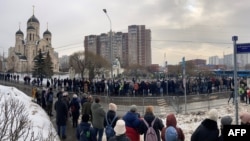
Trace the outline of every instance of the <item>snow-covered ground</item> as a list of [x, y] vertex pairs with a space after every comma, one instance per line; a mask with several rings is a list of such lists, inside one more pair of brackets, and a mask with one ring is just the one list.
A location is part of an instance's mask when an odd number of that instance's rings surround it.
[[[185, 114], [180, 114], [176, 115], [177, 121], [177, 125], [182, 128], [183, 131], [185, 136], [185, 141], [190, 141], [191, 136], [194, 131], [204, 119], [208, 117], [207, 113], [208, 111], [209, 110], [205, 111], [199, 110], [201, 111], [192, 112]], [[235, 104], [234, 106], [231, 102], [227, 105], [224, 105], [220, 107], [216, 108], [218, 110], [219, 116], [217, 121], [219, 129], [220, 129], [220, 121], [222, 116], [228, 115], [232, 117], [233, 119], [233, 123], [231, 124], [235, 124]], [[239, 101], [238, 108], [238, 112], [239, 114], [242, 112], [250, 112], [250, 104], [240, 103]], [[165, 120], [167, 119], [163, 119], [164, 124], [165, 122]], [[240, 123], [240, 119], [238, 117], [239, 121], [238, 123]], [[227, 99], [225, 99], [225, 102], [227, 102]]]
[[[26, 95], [26, 94], [19, 90], [13, 87], [9, 87], [0, 85], [0, 93], [1, 97], [0, 102], [0, 110], [2, 110], [0, 116], [0, 121], [3, 121], [3, 118], [5, 118], [3, 113], [4, 109], [2, 108], [5, 102], [10, 103], [10, 101], [19, 101], [20, 105], [24, 106], [22, 113], [27, 115], [29, 121], [31, 121], [27, 123], [31, 126], [32, 131], [28, 134], [28, 138], [25, 140], [31, 140], [31, 138], [37, 137], [39, 134], [43, 136], [46, 140], [51, 132], [55, 138], [52, 140], [56, 141], [59, 140], [55, 129], [54, 129], [52, 124], [47, 114], [40, 106], [33, 102], [32, 103], [32, 98]], [[14, 109], [12, 109], [17, 107], [10, 107], [9, 111], [14, 111]], [[3, 130], [3, 124], [0, 124], [0, 128], [2, 132]], [[14, 118], [16, 123], [21, 120], [20, 119]], [[13, 129], [11, 130], [14, 130], [15, 126], [14, 127], [13, 125], [9, 127]], [[19, 140], [19, 141], [23, 141], [23, 135]], [[19, 116], [15, 115], [13, 116], [17, 117]]]

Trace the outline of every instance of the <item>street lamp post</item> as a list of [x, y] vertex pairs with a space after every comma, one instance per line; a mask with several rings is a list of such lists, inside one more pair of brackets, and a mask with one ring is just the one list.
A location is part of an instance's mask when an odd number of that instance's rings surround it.
[[107, 10], [105, 9], [103, 9], [103, 11], [108, 18], [108, 19], [110, 23], [110, 56], [111, 70], [111, 78], [113, 82], [113, 56], [112, 41], [112, 23], [110, 18], [108, 14], [107, 15]]

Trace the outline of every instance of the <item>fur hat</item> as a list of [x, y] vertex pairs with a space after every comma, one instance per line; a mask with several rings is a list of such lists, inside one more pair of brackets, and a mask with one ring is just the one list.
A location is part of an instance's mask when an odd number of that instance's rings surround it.
[[221, 118], [221, 125], [231, 125], [232, 121], [233, 120], [231, 116], [225, 116]]
[[208, 113], [208, 119], [213, 120], [217, 122], [218, 116], [218, 111], [215, 109], [211, 109]]
[[250, 113], [246, 112], [242, 112], [240, 115], [240, 119], [242, 124], [250, 124]]
[[109, 103], [109, 110], [115, 111], [116, 113], [117, 109], [117, 105], [113, 103]]
[[68, 92], [63, 92], [63, 96], [68, 96]]
[[125, 124], [124, 120], [120, 119], [119, 120], [118, 119], [114, 128], [114, 130], [116, 134], [116, 135], [120, 135], [125, 134], [126, 130]]
[[137, 106], [135, 105], [131, 105], [130, 108], [131, 113], [132, 112], [136, 112], [137, 110]]
[[77, 98], [78, 96], [75, 94], [73, 94], [73, 98]]

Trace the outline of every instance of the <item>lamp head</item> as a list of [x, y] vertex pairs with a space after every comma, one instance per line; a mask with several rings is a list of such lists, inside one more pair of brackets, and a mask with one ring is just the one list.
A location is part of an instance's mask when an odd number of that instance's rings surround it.
[[107, 10], [105, 9], [103, 9], [104, 13], [107, 13]]

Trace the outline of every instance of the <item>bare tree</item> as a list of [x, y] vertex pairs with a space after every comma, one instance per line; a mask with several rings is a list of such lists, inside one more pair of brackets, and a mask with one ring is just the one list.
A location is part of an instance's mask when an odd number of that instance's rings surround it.
[[69, 63], [74, 68], [76, 73], [80, 73], [82, 78], [83, 78], [85, 73], [88, 72], [88, 76], [90, 80], [93, 79], [98, 73], [98, 75], [104, 73], [105, 69], [109, 67], [110, 66], [108, 62], [102, 57], [91, 52], [77, 52], [70, 56]]
[[57, 137], [56, 133], [55, 133], [51, 130], [49, 133], [48, 137], [44, 138], [41, 133], [35, 136], [31, 120], [27, 117], [29, 116], [27, 111], [25, 105], [17, 99], [9, 98], [4, 98], [1, 94], [0, 99], [4, 101], [0, 103], [0, 131], [1, 129], [0, 136], [0, 140], [3, 141], [15, 141], [19, 140], [42, 141], [51, 141], [56, 139]]

